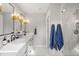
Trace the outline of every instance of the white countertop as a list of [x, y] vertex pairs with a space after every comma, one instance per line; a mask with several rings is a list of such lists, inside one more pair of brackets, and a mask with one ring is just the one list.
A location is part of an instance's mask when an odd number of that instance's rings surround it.
[[9, 43], [1, 48], [0, 50], [0, 54], [3, 53], [13, 53], [11, 52], [16, 53], [18, 53], [25, 44], [26, 46], [26, 43], [30, 40], [33, 35], [33, 33], [27, 33], [27, 35], [22, 38], [17, 39], [14, 41], [10, 43]]
[[26, 44], [24, 43], [20, 44], [13, 44], [15, 45], [11, 44], [8, 44], [1, 49], [0, 52], [1, 53], [13, 52], [17, 52]]

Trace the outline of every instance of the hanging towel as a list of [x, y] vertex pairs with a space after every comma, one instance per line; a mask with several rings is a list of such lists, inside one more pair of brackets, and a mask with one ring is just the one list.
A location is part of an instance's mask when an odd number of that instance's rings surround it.
[[56, 30], [54, 38], [54, 42], [53, 49], [54, 47], [56, 51], [57, 50], [57, 46], [58, 40], [57, 34], [57, 30]]
[[55, 29], [55, 25], [53, 23], [51, 27], [50, 38], [50, 49], [53, 49], [54, 41], [54, 37]]
[[54, 44], [54, 48], [57, 50], [61, 50], [61, 48], [62, 48], [64, 44], [63, 40], [63, 36], [61, 26], [60, 24], [57, 24], [57, 29], [55, 35]]

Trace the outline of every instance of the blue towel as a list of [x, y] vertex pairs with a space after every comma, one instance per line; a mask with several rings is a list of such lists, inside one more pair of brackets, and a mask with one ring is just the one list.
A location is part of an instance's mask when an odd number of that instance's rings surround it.
[[53, 49], [54, 41], [54, 37], [55, 29], [55, 25], [53, 23], [51, 27], [50, 38], [50, 48]]
[[55, 32], [54, 44], [54, 48], [57, 50], [61, 50], [61, 48], [62, 48], [64, 44], [63, 40], [63, 36], [61, 26], [59, 23], [57, 26], [56, 34]]

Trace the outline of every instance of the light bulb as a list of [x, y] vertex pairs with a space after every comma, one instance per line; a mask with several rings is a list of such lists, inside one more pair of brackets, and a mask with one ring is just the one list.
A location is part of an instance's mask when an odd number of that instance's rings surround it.
[[26, 24], [31, 22], [28, 20], [23, 20], [23, 24]]
[[26, 22], [29, 23], [31, 22], [27, 19]]
[[23, 20], [23, 24], [26, 24], [27, 23], [26, 20]]
[[14, 20], [19, 20], [20, 16], [20, 14], [15, 12], [13, 14], [12, 12], [11, 18]]
[[12, 13], [11, 18], [14, 20], [18, 19], [17, 18], [16, 13]]
[[20, 14], [16, 14], [17, 18], [18, 21], [20, 17]]

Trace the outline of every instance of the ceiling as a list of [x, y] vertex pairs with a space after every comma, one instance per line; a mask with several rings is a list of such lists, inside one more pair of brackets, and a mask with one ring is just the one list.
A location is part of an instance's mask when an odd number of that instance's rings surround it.
[[20, 7], [21, 10], [25, 13], [46, 13], [47, 9], [48, 9], [49, 3], [18, 3], [16, 4], [19, 8]]
[[3, 7], [3, 11], [8, 13], [12, 13], [13, 12], [13, 8], [10, 4], [6, 3], [3, 3], [2, 5]]

